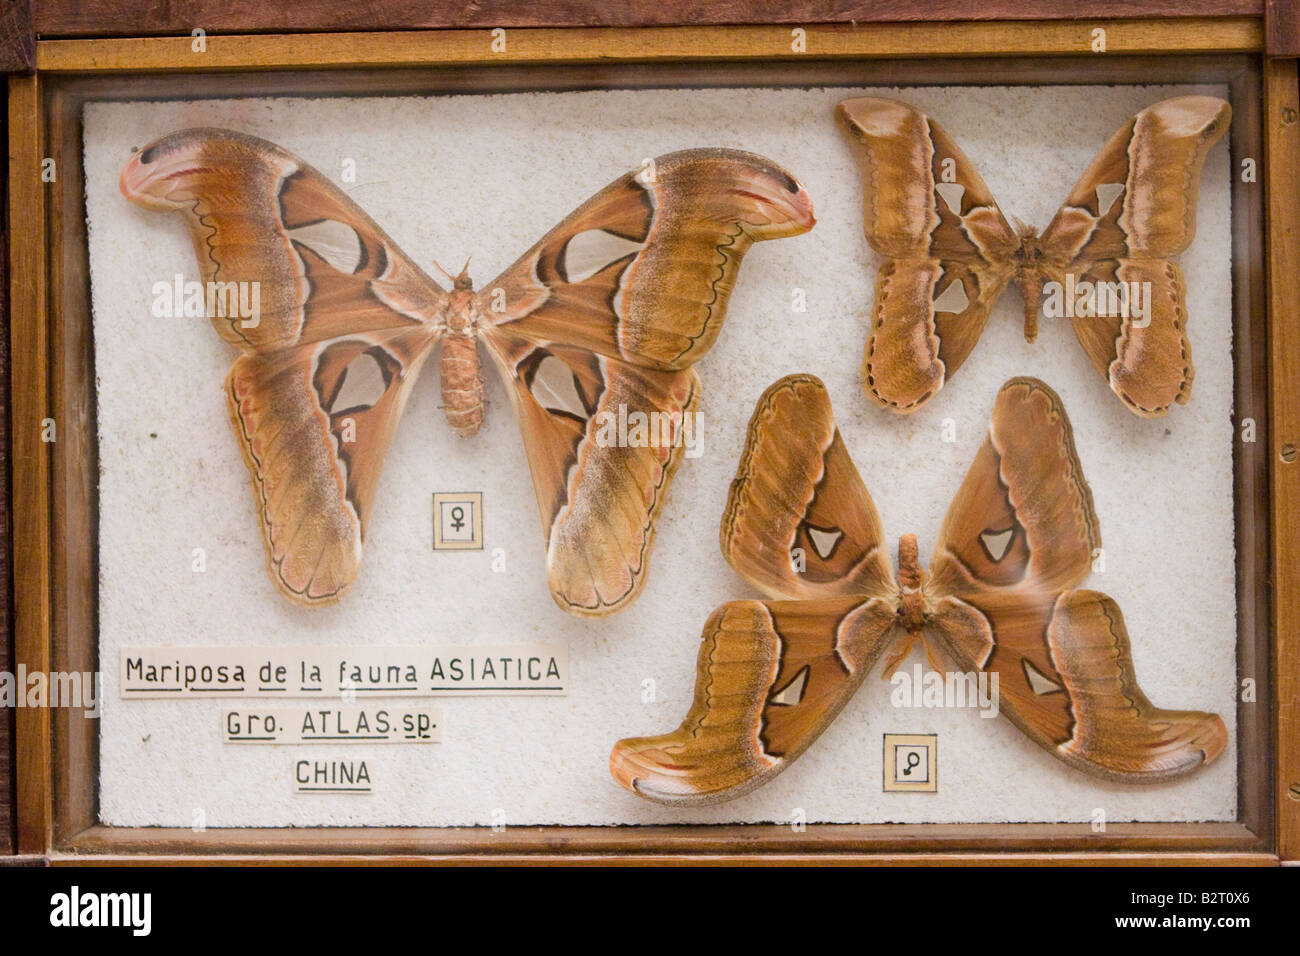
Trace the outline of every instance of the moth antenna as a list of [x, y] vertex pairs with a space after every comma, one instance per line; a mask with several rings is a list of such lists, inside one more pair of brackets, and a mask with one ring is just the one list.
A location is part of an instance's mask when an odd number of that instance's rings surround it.
[[455, 276], [450, 273], [435, 260], [434, 259], [433, 264], [437, 270], [441, 272], [445, 277], [454, 283], [456, 278]]

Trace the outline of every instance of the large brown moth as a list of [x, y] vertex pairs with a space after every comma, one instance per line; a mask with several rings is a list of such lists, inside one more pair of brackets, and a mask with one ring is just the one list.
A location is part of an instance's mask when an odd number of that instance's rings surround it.
[[760, 786], [794, 761], [833, 720], [883, 654], [892, 648], [886, 678], [920, 640], [935, 668], [939, 650], [961, 671], [997, 673], [1000, 711], [1036, 742], [1073, 767], [1120, 781], [1158, 780], [1186, 773], [1220, 755], [1227, 742], [1226, 727], [1216, 714], [1157, 709], [1137, 686], [1123, 617], [1115, 601], [1100, 592], [1075, 589], [1088, 573], [1101, 538], [1090, 489], [1083, 476], [1068, 419], [1056, 393], [1034, 378], [1012, 379], [998, 393], [989, 431], [946, 516], [930, 567], [923, 570], [913, 534], [899, 539], [897, 575], [890, 565], [877, 512], [836, 428], [825, 389], [815, 377], [795, 374], [772, 385], [759, 400], [722, 521], [720, 546], [731, 567], [773, 599], [732, 601], [715, 610], [704, 627], [693, 703], [680, 727], [667, 735], [620, 740], [611, 755], [611, 773], [624, 788], [666, 804], [705, 804], [726, 801]]
[[[149, 209], [182, 212], [189, 227], [202, 278], [210, 291], [256, 284], [260, 309], [255, 321], [209, 304], [210, 319], [221, 337], [241, 350], [225, 382], [229, 409], [250, 473], [262, 520], [270, 575], [288, 598], [308, 606], [336, 601], [354, 580], [384, 456], [421, 365], [441, 340], [441, 385], [447, 420], [460, 435], [473, 435], [482, 421], [485, 395], [477, 344], [484, 346], [508, 386], [520, 425], [546, 536], [549, 588], [560, 607], [580, 615], [608, 614], [633, 601], [644, 581], [654, 525], [682, 453], [681, 428], [699, 404], [700, 382], [691, 367], [715, 342], [743, 255], [754, 241], [796, 235], [814, 226], [812, 203], [796, 179], [760, 156], [729, 149], [695, 149], [665, 155], [622, 177], [589, 199], [483, 290], [476, 293], [465, 270], [447, 291], [422, 271], [344, 192], [306, 163], [271, 142], [228, 130], [197, 127], [170, 134], [135, 153], [120, 176], [123, 196]], [[596, 440], [607, 419], [624, 411], [658, 426], [657, 440], [620, 444]]]
[[1188, 402], [1194, 371], [1186, 328], [1185, 286], [1179, 267], [1170, 259], [1187, 248], [1193, 239], [1200, 176], [1206, 153], [1228, 128], [1231, 112], [1227, 102], [1203, 95], [1164, 100], [1139, 112], [1107, 141], [1042, 234], [1018, 222], [1012, 229], [977, 172], [952, 139], [931, 118], [903, 103], [873, 97], [839, 102], [835, 117], [860, 166], [866, 241], [884, 260], [877, 274], [874, 305], [861, 370], [864, 391], [876, 404], [906, 413], [927, 403], [969, 355], [1005, 286], [1014, 281], [1024, 300], [1024, 337], [1034, 342], [1042, 295], [1056, 317], [1067, 317], [1092, 364], [1130, 411], [1146, 417], [1163, 416], [1173, 402]]

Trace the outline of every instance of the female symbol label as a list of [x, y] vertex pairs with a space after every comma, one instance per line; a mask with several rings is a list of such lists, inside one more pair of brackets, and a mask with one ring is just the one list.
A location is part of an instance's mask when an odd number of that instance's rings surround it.
[[441, 492], [433, 494], [433, 550], [483, 550], [483, 497], [481, 492]]

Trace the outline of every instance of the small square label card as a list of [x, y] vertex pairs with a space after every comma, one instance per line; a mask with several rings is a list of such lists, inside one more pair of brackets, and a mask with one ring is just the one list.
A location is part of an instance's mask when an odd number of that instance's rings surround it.
[[483, 496], [481, 492], [442, 492], [433, 494], [434, 520], [433, 550], [481, 550], [483, 546]]
[[884, 780], [883, 791], [888, 792], [937, 792], [937, 735], [884, 734]]

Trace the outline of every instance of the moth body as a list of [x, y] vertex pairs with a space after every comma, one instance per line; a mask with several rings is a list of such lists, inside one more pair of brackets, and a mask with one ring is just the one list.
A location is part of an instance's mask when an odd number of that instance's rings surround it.
[[910, 634], [918, 634], [925, 625], [929, 616], [926, 597], [923, 589], [925, 574], [919, 563], [917, 540], [914, 535], [908, 534], [900, 538], [898, 550], [899, 559], [898, 576], [900, 595], [898, 613], [900, 624]]
[[1016, 272], [1014, 280], [1021, 294], [1024, 304], [1024, 335], [1027, 342], [1033, 343], [1037, 335], [1038, 316], [1043, 285], [1048, 277], [1043, 266], [1044, 255], [1036, 229], [1022, 225], [1018, 233], [1019, 245], [1015, 254]]
[[935, 608], [925, 590], [927, 574], [920, 564], [918, 547], [915, 535], [907, 534], [900, 538], [898, 548], [898, 579], [899, 591], [897, 614], [898, 625], [905, 632], [895, 642], [894, 649], [884, 666], [883, 674], [886, 679], [892, 678], [894, 671], [910, 654], [915, 645], [920, 641], [932, 669], [942, 672], [943, 668], [936, 651], [926, 639], [924, 630], [931, 620]]
[[442, 320], [444, 324], [440, 365], [441, 391], [445, 415], [450, 426], [460, 437], [471, 437], [480, 429], [484, 415], [485, 387], [477, 341], [481, 317], [478, 302], [467, 273], [463, 271], [456, 278]]

